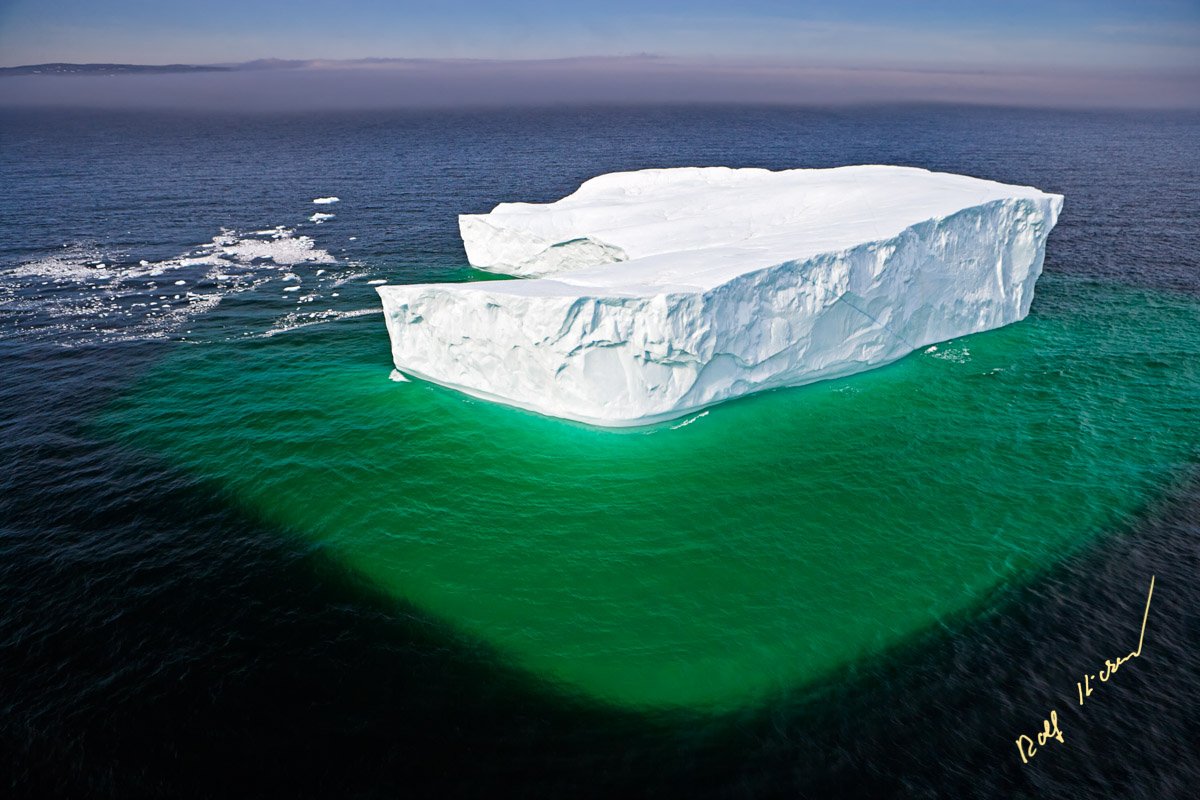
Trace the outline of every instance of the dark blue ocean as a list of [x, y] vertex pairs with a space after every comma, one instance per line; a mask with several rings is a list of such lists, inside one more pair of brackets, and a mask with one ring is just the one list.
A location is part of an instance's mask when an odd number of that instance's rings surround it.
[[[1200, 782], [1200, 208], [1200, 113], [1083, 112], [938, 106], [820, 108], [679, 106], [286, 114], [0, 110], [0, 797], [1119, 797], [1190, 798]], [[822, 167], [865, 163], [910, 165], [1032, 186], [1066, 196], [1030, 321], [951, 349], [955, 363], [909, 360], [888, 373], [719, 408], [674, 438], [595, 440], [424, 386], [391, 421], [386, 339], [375, 284], [480, 279], [463, 255], [455, 218], [508, 201], [550, 202], [601, 172], [687, 165]], [[822, 594], [822, 633], [800, 629], [773, 649], [763, 620], [722, 606], [755, 591], [738, 566], [790, 559], [789, 528], [755, 528], [837, 464], [848, 471], [834, 483], [870, 483], [855, 465], [893, 455], [907, 492], [845, 495], [864, 521], [912, 512], [918, 562], [947, 578], [918, 625], [901, 630], [887, 593]], [[587, 604], [603, 590], [553, 584], [561, 563], [581, 573], [605, 541], [617, 550], [637, 538], [637, 553], [604, 554], [647, 571], [611, 578], [628, 595], [649, 586], [627, 631]], [[804, 567], [870, 585], [892, 559], [882, 527]], [[608, 660], [607, 641], [629, 648], [625, 664], [674, 665], [694, 656], [687, 697], [720, 683], [720, 707], [668, 702], [687, 693]], [[707, 540], [689, 578], [686, 549], [652, 535], [661, 520], [723, 518], [743, 536]], [[908, 424], [867, 419], [843, 429], [811, 422], [839, 393], [870, 394]], [[841, 624], [863, 647], [794, 675], [778, 665], [788, 647], [837, 640]], [[470, 544], [472, 532], [516, 537], [558, 533], [547, 561]], [[649, 489], [620, 482], [622, 458], [642, 469], [666, 459], [687, 466]], [[1055, 708], [1064, 732], [1024, 764], [1014, 739], [1037, 733]], [[695, 649], [649, 651], [685, 628], [688, 607], [707, 622]], [[1135, 647], [1151, 575], [1156, 582], [1141, 654], [1100, 681], [1097, 672]], [[704, 487], [685, 517], [665, 506], [689, 479]], [[745, 652], [740, 673], [703, 666], [723, 650]], [[395, 435], [396, 461], [371, 471], [379, 438]], [[832, 429], [802, 475], [788, 453], [811, 444]], [[366, 532], [367, 522], [394, 513], [409, 529]], [[727, 497], [712, 474], [747, 468]], [[781, 578], [769, 602], [788, 609], [794, 585]], [[660, 585], [690, 588], [696, 597], [655, 595]], [[776, 443], [751, 459], [737, 443]], [[994, 478], [970, 480], [981, 464], [999, 465]], [[770, 686], [743, 701], [736, 687]], [[1096, 691], [1076, 705], [1077, 681]]]

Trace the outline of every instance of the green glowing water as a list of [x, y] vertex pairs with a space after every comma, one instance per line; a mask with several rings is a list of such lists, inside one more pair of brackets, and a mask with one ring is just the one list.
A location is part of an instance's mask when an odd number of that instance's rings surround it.
[[730, 708], [786, 691], [968, 608], [1002, 582], [1029, 576], [1098, 534], [1127, 522], [1195, 457], [1200, 440], [1200, 307], [1191, 299], [1045, 276], [1031, 318], [1020, 324], [948, 343], [868, 374], [731, 402], [698, 417], [631, 431], [597, 430], [477, 401], [429, 384], [391, 382], [386, 333], [379, 315], [346, 320], [270, 338], [179, 348], [104, 417], [107, 429], [227, 487], [238, 502], [267, 519], [311, 537], [381, 588], [489, 644], [512, 662], [571, 691], [623, 705]]

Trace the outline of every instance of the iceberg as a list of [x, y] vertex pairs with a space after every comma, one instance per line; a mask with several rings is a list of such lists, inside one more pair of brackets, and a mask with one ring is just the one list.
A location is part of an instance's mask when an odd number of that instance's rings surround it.
[[753, 392], [840, 377], [892, 362], [919, 348], [1021, 320], [1027, 315], [1044, 259], [1047, 236], [1056, 223], [1064, 198], [1041, 190], [917, 168], [873, 165], [826, 169], [670, 168], [606, 174], [586, 181], [574, 193], [548, 204], [502, 203], [489, 213], [460, 215], [459, 224], [469, 262], [479, 268], [525, 279], [379, 286], [395, 367], [400, 373], [522, 409], [600, 426], [636, 426], [668, 420]]

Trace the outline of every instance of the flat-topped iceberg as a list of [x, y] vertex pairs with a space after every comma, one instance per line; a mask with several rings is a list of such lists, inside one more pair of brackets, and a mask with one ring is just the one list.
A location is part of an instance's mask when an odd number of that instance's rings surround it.
[[602, 426], [632, 426], [665, 420], [752, 392], [839, 377], [894, 361], [917, 348], [1024, 319], [1043, 263], [1046, 239], [1061, 210], [1062, 196], [970, 177], [889, 165], [806, 170], [680, 168], [606, 174], [585, 182], [571, 195], [550, 204], [503, 203], [488, 214], [460, 216], [460, 227], [469, 261], [482, 269], [535, 278], [523, 280], [379, 286], [396, 369], [491, 401]]

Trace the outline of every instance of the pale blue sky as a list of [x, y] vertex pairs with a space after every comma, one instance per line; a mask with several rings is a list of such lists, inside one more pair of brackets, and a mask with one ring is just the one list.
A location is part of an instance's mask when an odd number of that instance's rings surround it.
[[995, 3], [942, 0], [907, 3], [886, 0], [683, 2], [608, 0], [586, 4], [540, 0], [444, 2], [388, 2], [384, 0], [215, 0], [183, 3], [155, 0], [0, 0], [0, 66], [47, 62], [204, 63], [248, 60], [262, 57], [343, 59], [368, 57], [503, 58], [517, 59], [648, 53], [667, 56], [807, 65], [1004, 69], [1057, 67], [1086, 70], [1193, 70], [1200, 66], [1200, 0], [1091, 0], [1009, 0]]

